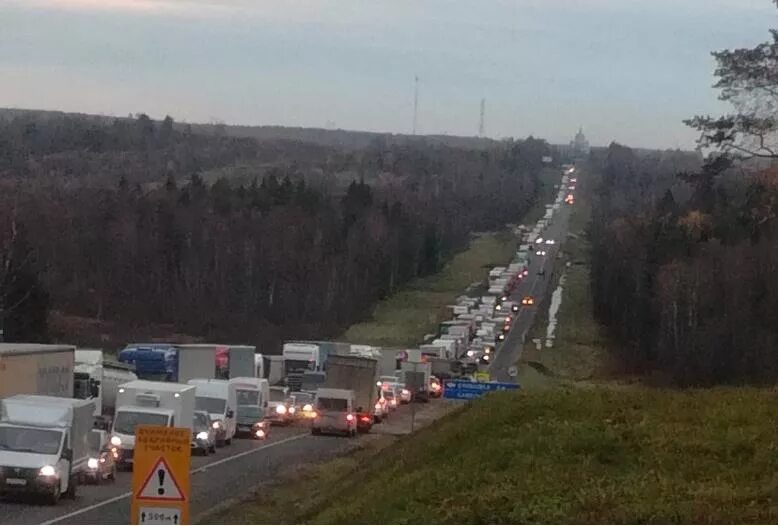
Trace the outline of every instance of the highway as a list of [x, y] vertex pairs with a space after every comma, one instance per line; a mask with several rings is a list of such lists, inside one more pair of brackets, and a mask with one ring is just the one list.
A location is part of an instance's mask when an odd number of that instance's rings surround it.
[[[506, 339], [497, 347], [494, 360], [488, 368], [492, 380], [500, 382], [516, 382], [521, 383], [521, 379], [510, 375], [509, 370], [518, 363], [525, 338], [534, 321], [537, 310], [543, 303], [542, 299], [554, 292], [548, 289], [555, 260], [567, 235], [571, 206], [563, 203], [559, 210], [555, 211], [552, 223], [540, 235], [545, 239], [553, 239], [556, 243], [552, 245], [544, 245], [548, 255], [544, 257], [534, 255], [530, 256], [529, 274], [519, 285], [510, 297], [511, 300], [520, 304], [523, 297], [532, 295], [535, 299], [535, 306], [522, 306], [519, 312], [515, 317], [510, 332], [506, 335]], [[545, 276], [537, 275], [541, 269], [545, 270]], [[531, 227], [535, 225], [526, 225]]]
[[[406, 405], [397, 410], [386, 422], [375, 426], [371, 434], [352, 439], [336, 436], [312, 436], [309, 429], [302, 424], [286, 427], [273, 427], [269, 438], [265, 442], [238, 438], [229, 446], [218, 449], [216, 454], [205, 457], [192, 455], [191, 470], [191, 519], [196, 521], [198, 516], [230, 501], [250, 497], [260, 484], [275, 481], [286, 468], [322, 461], [349, 452], [376, 434], [402, 435], [409, 432], [411, 408]], [[10, 499], [0, 500], [0, 524], [128, 524], [132, 472], [120, 472], [115, 483], [100, 485], [79, 485], [77, 499], [73, 501], [63, 498], [56, 507], [37, 502], [27, 502]], [[415, 420], [417, 429], [429, 423], [450, 409], [449, 404], [439, 399], [430, 403], [418, 405]]]

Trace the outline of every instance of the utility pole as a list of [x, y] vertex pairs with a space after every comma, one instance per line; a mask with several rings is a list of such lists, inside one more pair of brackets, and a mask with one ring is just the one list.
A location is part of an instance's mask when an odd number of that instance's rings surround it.
[[413, 125], [412, 130], [412, 134], [416, 136], [417, 128], [418, 106], [418, 88], [419, 80], [418, 76], [415, 76], [414, 97]]
[[484, 136], [484, 132], [485, 110], [485, 98], [481, 98], [480, 108], [480, 112], [479, 131], [478, 133], [480, 138]]

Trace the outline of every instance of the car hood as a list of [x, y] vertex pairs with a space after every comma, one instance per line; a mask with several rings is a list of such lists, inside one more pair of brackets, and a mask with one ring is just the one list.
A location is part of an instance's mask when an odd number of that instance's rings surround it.
[[0, 452], [0, 466], [7, 467], [14, 467], [38, 469], [46, 465], [56, 465], [58, 459], [58, 455], [50, 455], [35, 453], [8, 451], [4, 450]]

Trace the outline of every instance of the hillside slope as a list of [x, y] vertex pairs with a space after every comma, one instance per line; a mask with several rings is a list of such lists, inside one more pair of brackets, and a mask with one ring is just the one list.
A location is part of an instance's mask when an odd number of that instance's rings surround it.
[[[614, 390], [597, 388], [497, 394], [469, 405], [463, 412], [447, 417], [437, 425], [402, 440], [395, 452], [365, 466], [359, 473], [330, 487], [331, 503], [308, 520], [314, 523], [695, 523], [775, 523], [778, 519], [778, 504], [775, 500], [777, 459], [774, 426], [778, 413], [773, 391], [735, 388], [692, 391], [674, 391], [638, 388]], [[338, 495], [354, 495], [344, 500]]]

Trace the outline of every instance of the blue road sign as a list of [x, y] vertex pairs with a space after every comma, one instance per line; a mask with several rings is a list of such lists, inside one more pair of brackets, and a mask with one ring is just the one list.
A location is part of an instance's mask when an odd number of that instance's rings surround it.
[[468, 400], [478, 398], [489, 392], [496, 391], [515, 390], [519, 388], [519, 384], [511, 383], [485, 382], [481, 383], [477, 382], [457, 380], [447, 380], [443, 382], [444, 386], [443, 396], [447, 399], [451, 399]]

